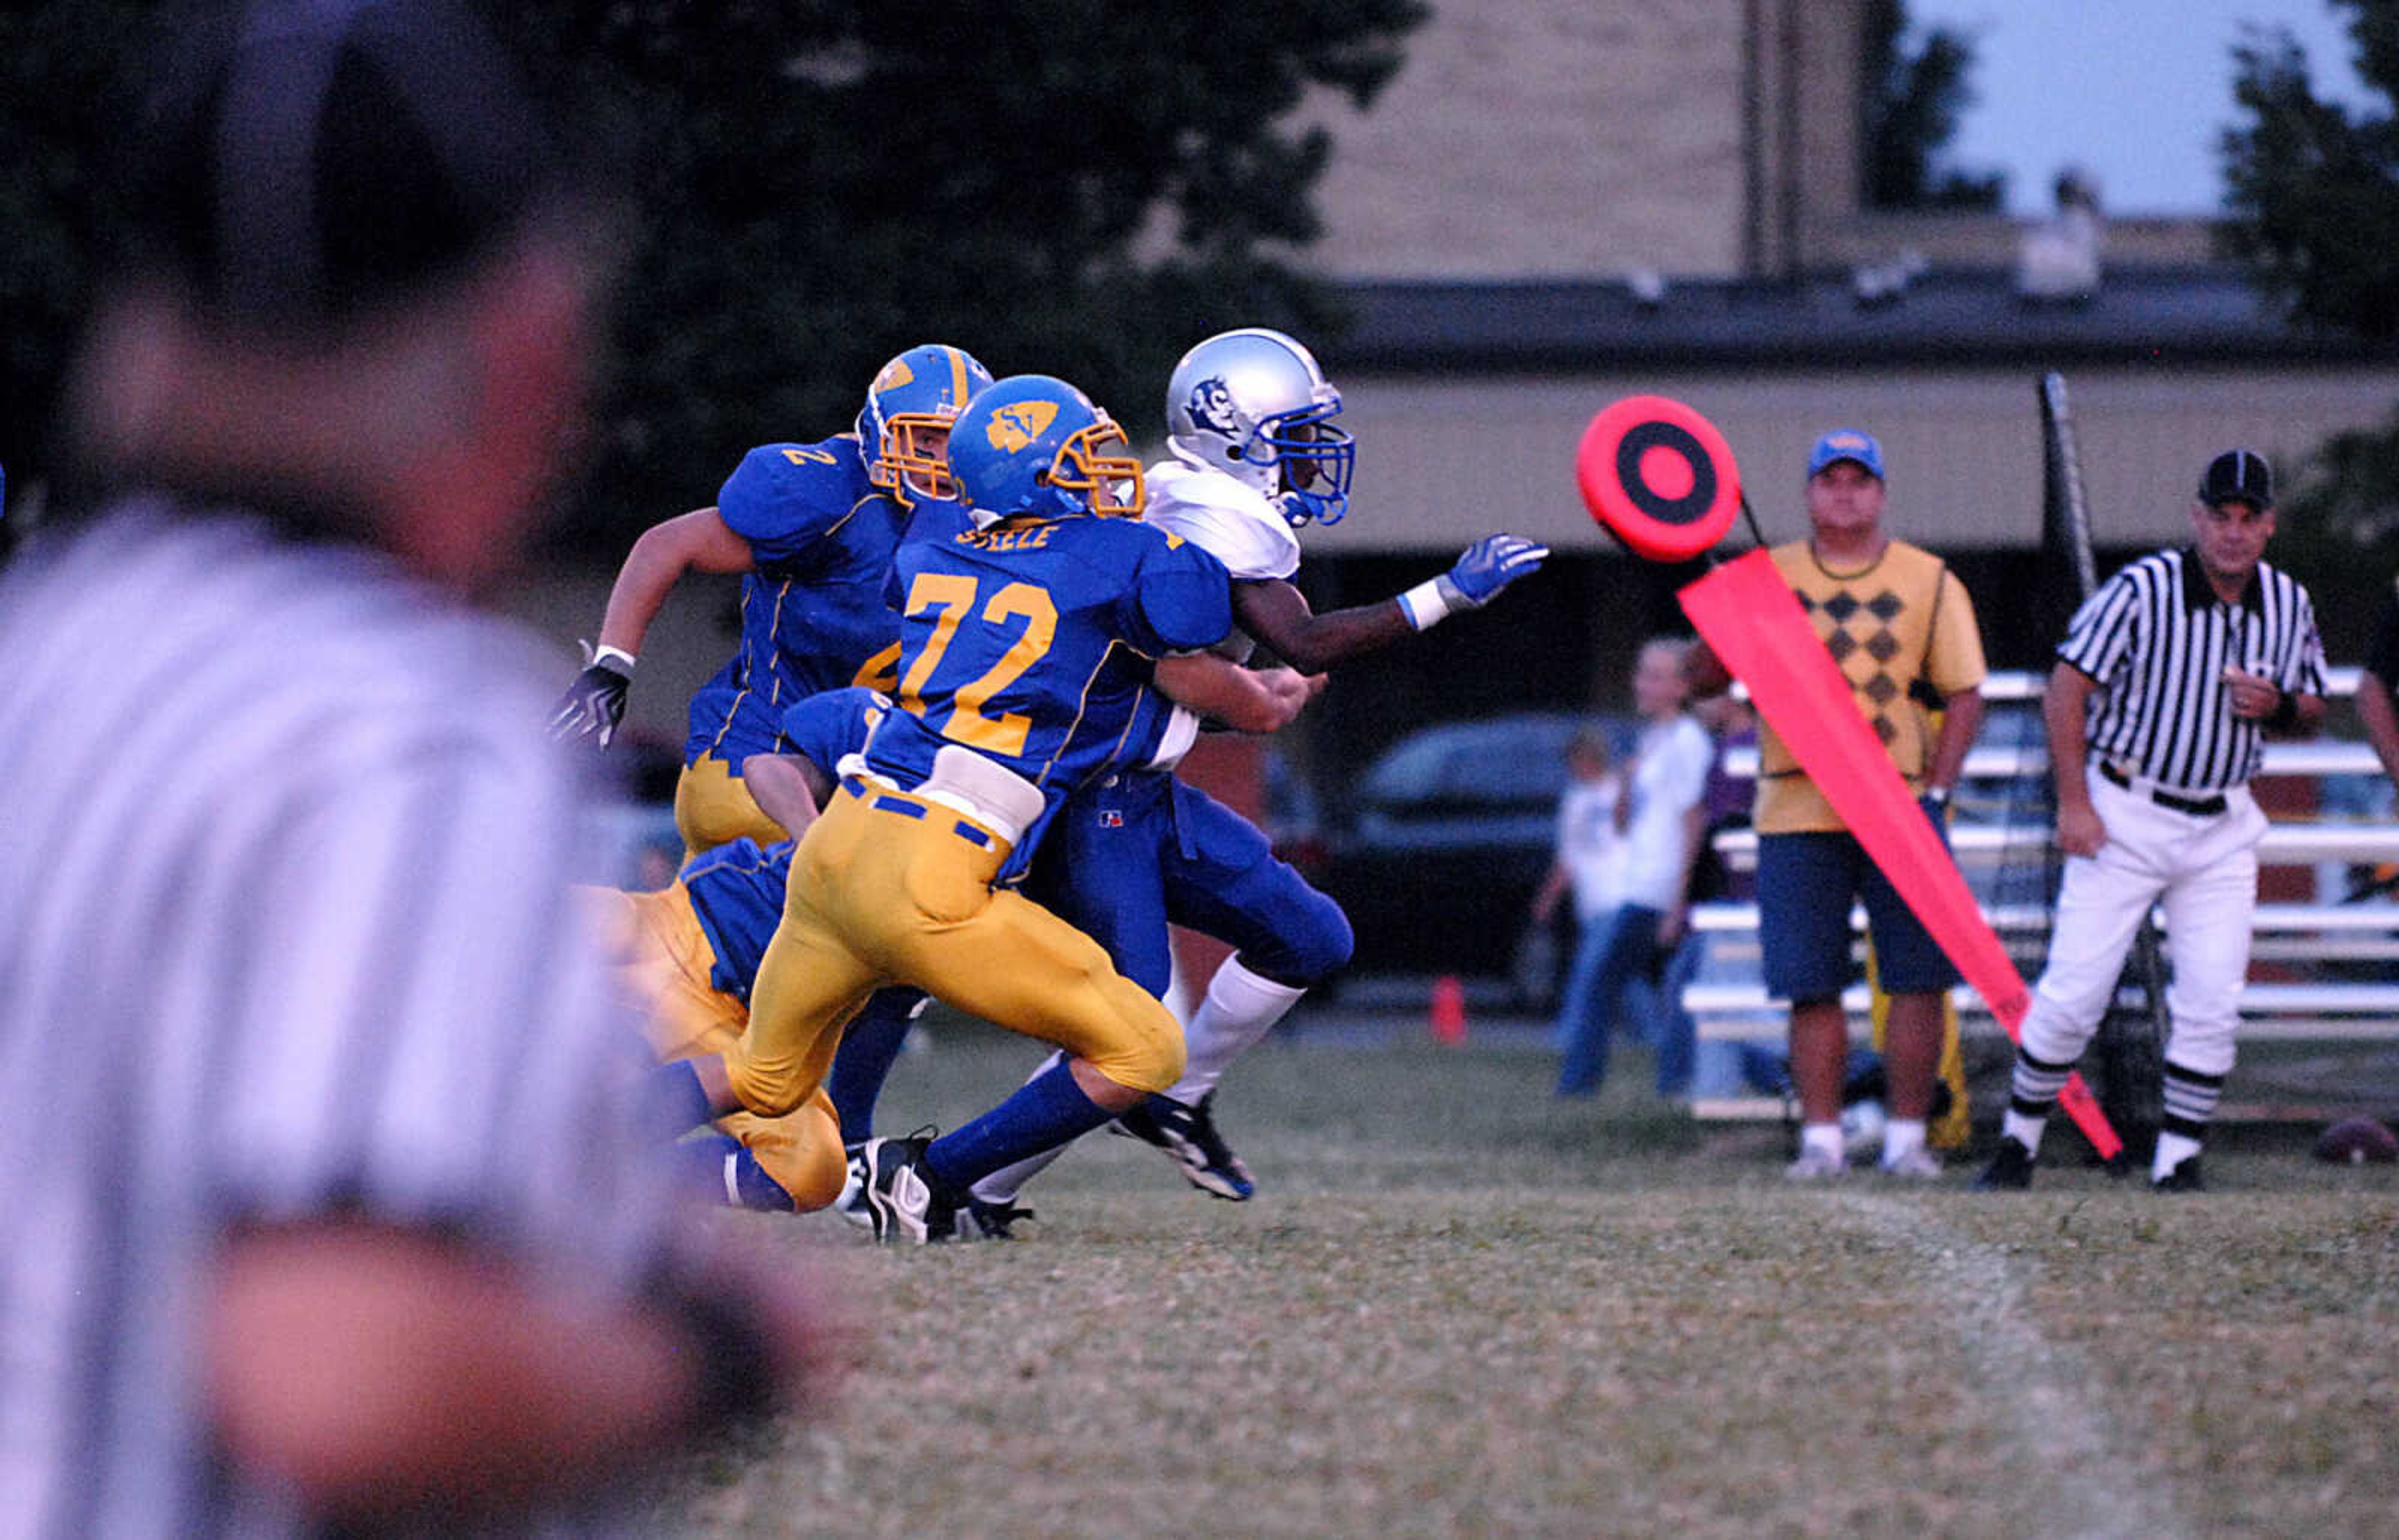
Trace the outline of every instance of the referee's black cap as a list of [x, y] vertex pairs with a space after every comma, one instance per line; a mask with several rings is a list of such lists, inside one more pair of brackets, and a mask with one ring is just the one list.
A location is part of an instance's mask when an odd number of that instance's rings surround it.
[[2212, 507], [2233, 501], [2244, 502], [2261, 510], [2274, 507], [2271, 466], [2264, 457], [2247, 450], [2234, 449], [2220, 453], [2209, 463], [2199, 483], [2198, 498]]
[[330, 325], [430, 289], [498, 250], [539, 212], [566, 206], [576, 181], [560, 138], [481, 16], [455, 0], [183, 0], [162, 12], [134, 71], [122, 162], [133, 262], [178, 279], [208, 312], [236, 325], [288, 330]]

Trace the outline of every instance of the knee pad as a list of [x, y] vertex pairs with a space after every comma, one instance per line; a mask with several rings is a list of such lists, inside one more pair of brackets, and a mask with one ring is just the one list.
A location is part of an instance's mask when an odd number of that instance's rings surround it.
[[1185, 1074], [1187, 1051], [1180, 1025], [1162, 1005], [1133, 983], [1118, 977], [1109, 987], [1119, 1027], [1110, 1034], [1113, 1040], [1105, 1051], [1088, 1055], [1094, 1067], [1118, 1085], [1151, 1093], [1162, 1093], [1175, 1085]]
[[1286, 903], [1280, 912], [1268, 939], [1241, 945], [1240, 951], [1245, 966], [1262, 977], [1294, 988], [1308, 988], [1346, 966], [1354, 951], [1354, 932], [1345, 913], [1334, 900], [1311, 887], [1303, 887], [1305, 897]]

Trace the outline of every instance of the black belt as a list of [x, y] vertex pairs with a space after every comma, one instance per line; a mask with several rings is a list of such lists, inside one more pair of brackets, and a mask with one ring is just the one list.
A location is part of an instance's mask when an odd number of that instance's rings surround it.
[[[2225, 795], [2217, 793], [2201, 797], [2185, 796], [2160, 789], [2152, 788], [2142, 793], [2158, 805], [2193, 817], [2214, 817], [2229, 811], [2229, 802]], [[2129, 791], [2135, 790], [2131, 777], [2113, 763], [2104, 761], [2099, 763], [2100, 775], [2112, 784]]]

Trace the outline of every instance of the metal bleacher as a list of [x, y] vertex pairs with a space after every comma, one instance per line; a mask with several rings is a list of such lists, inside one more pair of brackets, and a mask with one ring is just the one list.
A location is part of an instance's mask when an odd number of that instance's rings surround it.
[[[2243, 1041], [2344, 1045], [2399, 1042], [2399, 904], [2386, 891], [2354, 902], [2268, 897], [2257, 908], [2250, 979], [2242, 991]], [[1694, 906], [1691, 924], [1709, 938], [1709, 960], [1682, 997], [1704, 1042], [1751, 1042], [1781, 1047], [1786, 1033], [1786, 1009], [1768, 997], [1757, 972], [1756, 905], [1722, 901]], [[2260, 847], [2261, 871], [2340, 870], [2399, 865], [2399, 824], [2387, 816], [2276, 816]], [[2049, 830], [2017, 821], [1953, 817], [1952, 850], [1978, 894], [2005, 860], [2041, 860]], [[2384, 771], [2367, 744], [2321, 739], [2269, 743], [2260, 777], [2295, 777], [2324, 787], [2329, 777], [2353, 777], [2379, 786]], [[1991, 744], [1971, 750], [1960, 784], [1990, 786], [2048, 773], [2045, 753], [2039, 745]], [[2313, 1101], [2246, 1094], [2238, 1067], [2218, 1116], [2228, 1121], [2317, 1117], [2326, 1110]], [[1701, 1096], [1693, 1101], [1694, 1116], [1719, 1119], [1781, 1117], [1785, 1105], [1779, 1096]], [[2039, 937], [2049, 920], [2037, 907], [1986, 899], [1983, 912], [2004, 941]], [[2002, 1031], [1977, 993], [1962, 984], [1952, 994], [1962, 1034], [1998, 1036]], [[1715, 847], [1727, 866], [1737, 871], [1755, 869], [1755, 836], [1745, 829], [1717, 835]], [[1998, 673], [1986, 685], [1987, 701], [2037, 701], [2041, 682], [2034, 676]], [[1868, 1036], [1868, 991], [1860, 983], [1844, 993], [1854, 1042]], [[2328, 688], [2337, 698], [2354, 691], [2357, 669], [2335, 669]], [[1864, 946], [1864, 912], [1850, 917], [1859, 948]], [[1754, 750], [1747, 763], [1730, 762], [1735, 773], [1754, 772]], [[2269, 892], [2295, 885], [2287, 878], [2264, 885]]]

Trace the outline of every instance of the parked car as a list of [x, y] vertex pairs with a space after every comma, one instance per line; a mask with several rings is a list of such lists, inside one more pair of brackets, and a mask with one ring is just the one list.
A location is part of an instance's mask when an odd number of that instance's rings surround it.
[[1300, 863], [1314, 882], [1343, 905], [1358, 936], [1351, 971], [1492, 976], [1508, 979], [1520, 1006], [1543, 1010], [1554, 996], [1562, 938], [1530, 925], [1528, 907], [1552, 860], [1558, 803], [1566, 782], [1565, 748], [1579, 728], [1591, 723], [1606, 729], [1620, 756], [1630, 750], [1633, 732], [1630, 721], [1544, 710], [1435, 724], [1405, 736], [1371, 763], [1354, 786], [1349, 818], [1316, 840], [1317, 858]]

